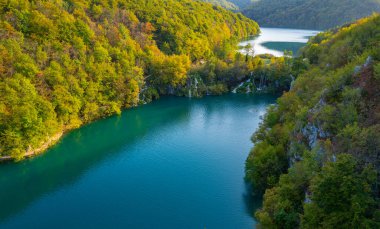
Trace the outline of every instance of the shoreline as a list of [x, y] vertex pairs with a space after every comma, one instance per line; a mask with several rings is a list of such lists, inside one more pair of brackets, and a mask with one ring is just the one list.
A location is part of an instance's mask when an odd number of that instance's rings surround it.
[[[49, 148], [55, 145], [64, 135], [66, 133], [84, 126], [100, 119], [109, 117], [116, 114], [115, 112], [114, 114], [104, 117], [100, 117], [88, 123], [84, 123], [78, 127], [75, 128], [65, 129], [49, 137], [46, 141], [42, 142], [40, 146], [39, 147], [35, 149], [31, 149], [27, 150], [21, 159], [17, 160], [9, 155], [5, 156], [0, 156], [0, 165], [1, 163], [10, 162], [17, 162], [25, 160], [25, 159], [33, 157], [46, 152]], [[133, 107], [124, 109], [121, 111], [123, 112], [129, 109], [139, 107], [149, 103], [144, 103]], [[248, 93], [251, 94], [272, 94], [274, 93], [266, 92], [256, 92], [252, 93]], [[227, 91], [229, 92], [222, 93], [221, 95], [227, 94], [230, 93], [237, 94], [232, 91]], [[201, 97], [205, 97], [210, 96], [212, 95], [205, 95]], [[183, 96], [186, 97], [188, 96]]]
[[[46, 141], [42, 142], [41, 146], [37, 148], [27, 150], [23, 156], [19, 161], [21, 161], [27, 158], [33, 157], [44, 152], [48, 149], [54, 145], [63, 137], [64, 133], [64, 131], [61, 131], [49, 137]], [[0, 159], [0, 164], [1, 162], [14, 161], [18, 161], [16, 159], [12, 157], [8, 155], [9, 156], [1, 156]]]
[[[33, 157], [43, 153], [53, 146], [62, 138], [64, 134], [73, 130], [76, 129], [80, 128], [95, 121], [115, 115], [117, 113], [115, 113], [108, 116], [96, 118], [97, 119], [90, 121], [92, 122], [85, 123], [75, 128], [67, 128], [67, 127], [57, 133], [53, 135], [48, 137], [46, 141], [41, 142], [40, 146], [34, 149], [28, 149], [20, 159], [15, 158], [9, 155], [4, 156], [0, 156], [0, 164], [6, 162], [11, 162], [9, 161], [17, 162], [25, 160], [25, 159]], [[257, 91], [248, 93], [249, 94], [278, 94], [275, 92], [276, 93], [265, 91]], [[236, 92], [234, 93], [234, 90], [230, 91], [228, 89], [228, 91], [221, 94], [220, 95], [231, 93], [232, 93], [236, 94]], [[134, 108], [147, 104], [148, 103], [143, 103], [133, 107], [130, 108]], [[202, 97], [209, 96], [211, 95], [206, 94], [201, 96]], [[127, 108], [122, 110], [123, 113], [126, 110], [131, 109]], [[245, 82], [246, 81], [241, 81], [240, 84]], [[153, 101], [148, 102], [149, 103]], [[247, 93], [242, 93], [245, 94]], [[183, 96], [186, 97], [188, 96]]]

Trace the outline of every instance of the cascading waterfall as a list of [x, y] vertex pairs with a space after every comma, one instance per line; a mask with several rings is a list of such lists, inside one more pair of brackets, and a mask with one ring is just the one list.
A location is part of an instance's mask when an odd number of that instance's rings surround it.
[[257, 90], [260, 91], [263, 89], [264, 81], [265, 79], [263, 78], [265, 78], [264, 75], [262, 75], [261, 74], [260, 79], [259, 88], [258, 86]]
[[294, 85], [295, 81], [295, 79], [293, 75], [290, 75], [291, 79], [290, 89], [292, 89]]
[[144, 92], [149, 88], [145, 85], [139, 92], [139, 96], [138, 97], [140, 102], [141, 100], [143, 104], [146, 104], [147, 103], [145, 99], [145, 94]]
[[252, 76], [254, 75], [252, 71], [250, 74], [252, 80], [251, 81], [254, 87], [254, 91], [256, 89], [257, 91], [257, 87], [255, 82], [255, 78]]
[[[246, 93], [251, 93], [252, 92], [250, 87], [248, 85], [246, 88]], [[247, 83], [251, 83], [251, 79], [249, 79], [245, 82]]]
[[192, 90], [191, 92], [192, 86], [192, 80], [191, 75], [188, 80], [187, 87], [188, 85], [188, 97], [191, 98], [192, 98]]
[[232, 93], [237, 93], [237, 90], [244, 85], [245, 82], [241, 82], [237, 87], [232, 90]]
[[[251, 79], [248, 79], [248, 80], [241, 82], [237, 87], [232, 90], [232, 93], [237, 93], [237, 90], [242, 87], [245, 85], [243, 84], [250, 83], [251, 81]], [[251, 91], [249, 87], [247, 87], [246, 93], [250, 93]]]
[[192, 98], [192, 90], [194, 85], [194, 88], [195, 92], [199, 91], [198, 90], [198, 82], [197, 78], [194, 78], [194, 84], [193, 83], [193, 79], [190, 78], [189, 86], [188, 95], [189, 98]]

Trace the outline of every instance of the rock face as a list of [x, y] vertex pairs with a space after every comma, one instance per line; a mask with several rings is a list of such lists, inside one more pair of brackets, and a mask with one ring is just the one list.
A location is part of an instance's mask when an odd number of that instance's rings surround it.
[[364, 64], [360, 66], [355, 66], [354, 70], [354, 74], [358, 74], [364, 69], [362, 68], [366, 68], [370, 66], [373, 62], [373, 58], [372, 56], [368, 56]]
[[320, 139], [324, 139], [329, 137], [329, 133], [323, 130], [323, 129], [316, 125], [311, 123], [308, 123], [301, 131], [304, 136], [307, 140], [308, 142], [308, 146], [312, 149], [317, 146], [318, 140]]
[[368, 56], [368, 58], [366, 60], [365, 64], [362, 66], [366, 67], [370, 66], [372, 64], [373, 60], [372, 56]]
[[306, 190], [305, 195], [304, 203], [308, 204], [312, 203], [311, 197], [311, 193], [308, 191], [307, 192]]
[[[319, 139], [323, 139], [328, 138], [330, 134], [322, 129], [320, 124], [317, 120], [317, 122], [313, 122], [309, 121], [301, 130], [302, 135], [307, 139], [308, 145], [310, 149], [316, 147], [318, 140]], [[308, 111], [308, 112], [311, 117], [320, 112], [326, 105], [326, 103], [322, 94], [322, 97], [314, 107]]]
[[314, 148], [316, 145], [320, 129], [314, 125], [310, 123], [308, 123], [301, 131], [304, 136], [308, 141], [308, 145], [310, 148]]
[[[319, 147], [318, 144], [321, 140], [325, 140], [331, 137], [333, 135], [322, 128], [323, 124], [318, 118], [318, 114], [324, 109], [327, 104], [325, 98], [326, 93], [327, 95], [327, 90], [323, 91], [319, 101], [310, 109], [308, 111], [308, 119], [307, 123], [300, 127], [295, 135], [297, 140], [290, 142], [288, 151], [290, 158], [289, 163], [292, 164], [297, 161], [302, 160], [302, 157], [299, 156], [300, 149], [297, 145], [304, 143], [309, 149], [317, 149], [318, 154], [321, 155], [325, 154], [323, 147]], [[367, 69], [373, 62], [373, 58], [369, 55], [365, 62], [361, 65], [356, 66], [353, 71], [353, 74], [357, 75], [363, 71], [363, 69]], [[329, 155], [329, 160], [333, 161], [337, 160], [335, 155]]]

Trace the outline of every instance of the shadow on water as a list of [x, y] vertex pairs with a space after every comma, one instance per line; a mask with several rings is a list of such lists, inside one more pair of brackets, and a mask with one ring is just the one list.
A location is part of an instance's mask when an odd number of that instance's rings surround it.
[[154, 129], [162, 128], [175, 122], [181, 121], [188, 118], [188, 110], [190, 106], [183, 105], [190, 101], [182, 97], [181, 102], [177, 97], [173, 103], [173, 98], [164, 98], [159, 101], [160, 105], [155, 102], [138, 108], [125, 111], [121, 116], [116, 116], [95, 122], [67, 134], [60, 142], [45, 153], [37, 157], [18, 163], [8, 163], [0, 166], [0, 202], [3, 207], [0, 208], [0, 222], [4, 221], [23, 210], [34, 201], [45, 195], [75, 182], [88, 170], [123, 151], [117, 150], [144, 137], [149, 130]]
[[262, 196], [258, 195], [259, 194], [254, 194], [253, 185], [248, 182], [246, 182], [245, 185], [245, 191], [242, 196], [246, 207], [246, 213], [251, 217], [255, 218], [254, 213], [255, 215], [255, 211], [262, 207]]

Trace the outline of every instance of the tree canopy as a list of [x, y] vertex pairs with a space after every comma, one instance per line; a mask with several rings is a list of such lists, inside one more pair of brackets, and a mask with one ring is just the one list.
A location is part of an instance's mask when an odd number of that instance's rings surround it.
[[186, 86], [190, 70], [200, 62], [207, 62], [213, 58], [221, 62], [234, 61], [235, 52], [234, 48], [239, 39], [251, 35], [258, 34], [259, 28], [255, 22], [243, 16], [209, 4], [190, 0], [63, 0], [4, 0], [0, 5], [0, 156], [11, 156], [18, 159], [22, 158], [25, 152], [37, 148], [54, 134], [74, 128], [98, 118], [121, 112], [122, 109], [134, 106], [175, 90], [177, 91]]

